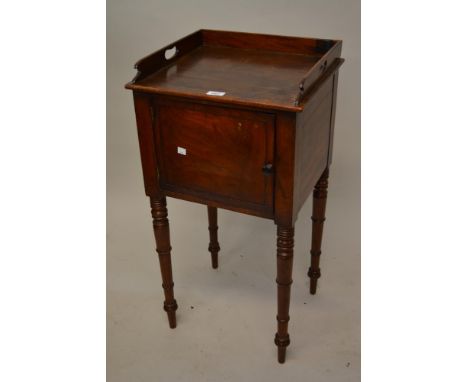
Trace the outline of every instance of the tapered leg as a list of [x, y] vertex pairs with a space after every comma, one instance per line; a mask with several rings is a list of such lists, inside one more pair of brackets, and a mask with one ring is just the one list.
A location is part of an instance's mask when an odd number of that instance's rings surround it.
[[170, 237], [169, 228], [169, 223], [167, 218], [168, 214], [166, 206], [166, 200], [165, 196], [160, 198], [151, 198], [151, 211], [153, 219], [153, 226], [156, 243], [156, 249], [158, 254], [163, 284], [162, 285], [165, 297], [164, 306], [164, 310], [167, 312], [170, 328], [176, 328], [176, 317], [177, 303], [174, 297], [173, 286], [174, 286], [172, 274]]
[[288, 331], [290, 296], [290, 292], [292, 281], [293, 253], [294, 243], [294, 227], [277, 226], [277, 284], [278, 312], [277, 317], [278, 329], [275, 338], [275, 343], [278, 347], [278, 363], [285, 363], [286, 348], [290, 343]]
[[312, 235], [311, 252], [311, 265], [308, 272], [308, 276], [310, 277], [310, 294], [316, 294], [317, 284], [318, 279], [321, 275], [319, 264], [320, 260], [323, 229], [325, 219], [325, 215], [327, 196], [329, 170], [327, 167], [315, 186], [313, 193]]
[[212, 268], [218, 268], [218, 254], [220, 247], [218, 241], [217, 233], [218, 229], [217, 222], [217, 208], [209, 206], [207, 206], [208, 212], [209, 227], [209, 232], [210, 240], [208, 250], [210, 251], [211, 255]]

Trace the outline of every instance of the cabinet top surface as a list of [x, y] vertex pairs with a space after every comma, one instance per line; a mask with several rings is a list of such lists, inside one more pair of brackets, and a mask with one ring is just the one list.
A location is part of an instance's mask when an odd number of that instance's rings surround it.
[[[332, 50], [341, 50], [341, 41], [309, 39], [293, 37], [262, 35], [246, 33], [213, 31], [201, 30], [171, 44], [139, 61], [135, 66], [138, 71], [137, 77], [125, 87], [136, 91], [169, 95], [256, 107], [300, 111], [299, 99], [304, 90], [304, 83], [311, 77], [317, 77], [324, 68], [324, 63]], [[171, 52], [175, 52], [173, 57], [168, 56]]]

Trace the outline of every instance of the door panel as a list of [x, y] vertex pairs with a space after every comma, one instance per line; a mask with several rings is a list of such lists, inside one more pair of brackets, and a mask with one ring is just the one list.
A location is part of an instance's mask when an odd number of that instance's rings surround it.
[[273, 174], [266, 174], [261, 170], [265, 164], [273, 164], [274, 126], [274, 115], [192, 103], [171, 101], [157, 104], [155, 108], [158, 161], [160, 165], [160, 181], [162, 189], [166, 185], [179, 188], [185, 192], [206, 193], [262, 206], [272, 206], [273, 194]]

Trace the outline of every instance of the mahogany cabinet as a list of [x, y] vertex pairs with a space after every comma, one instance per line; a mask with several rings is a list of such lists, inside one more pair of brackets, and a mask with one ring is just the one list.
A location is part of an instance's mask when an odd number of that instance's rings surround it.
[[165, 298], [164, 308], [168, 315], [170, 328], [175, 328], [177, 304], [174, 295], [168, 216], [166, 196], [208, 205], [209, 247], [213, 268], [218, 268], [217, 207], [273, 220], [277, 227], [277, 264], [278, 328], [274, 341], [278, 348], [278, 362], [283, 363], [290, 340], [288, 330], [294, 239], [294, 226], [298, 212], [309, 195], [313, 192], [311, 264], [308, 272], [311, 294], [315, 294], [320, 271], [319, 265], [329, 172], [332, 156], [338, 70], [344, 60], [340, 57], [342, 41], [207, 30], [199, 30], [136, 62], [137, 76], [125, 87], [133, 91], [145, 191], [150, 200], [157, 251], [159, 257]]

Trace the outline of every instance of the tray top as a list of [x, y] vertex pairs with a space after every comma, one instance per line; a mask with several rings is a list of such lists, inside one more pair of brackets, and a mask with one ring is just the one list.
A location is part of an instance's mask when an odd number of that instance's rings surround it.
[[[149, 60], [153, 67], [143, 75], [139, 75], [125, 87], [136, 91], [203, 99], [216, 102], [242, 104], [266, 108], [298, 111], [303, 109], [298, 105], [298, 100], [304, 89], [304, 83], [312, 73], [323, 69], [323, 57], [338, 43], [341, 51], [341, 43], [330, 40], [319, 40], [229, 32], [207, 31], [202, 30], [182, 39], [144, 59], [135, 65], [140, 70], [139, 65], [149, 67]], [[165, 58], [162, 54], [176, 46], [174, 58]], [[318, 67], [319, 61], [322, 61], [322, 68]], [[306, 45], [316, 46], [315, 50]]]

